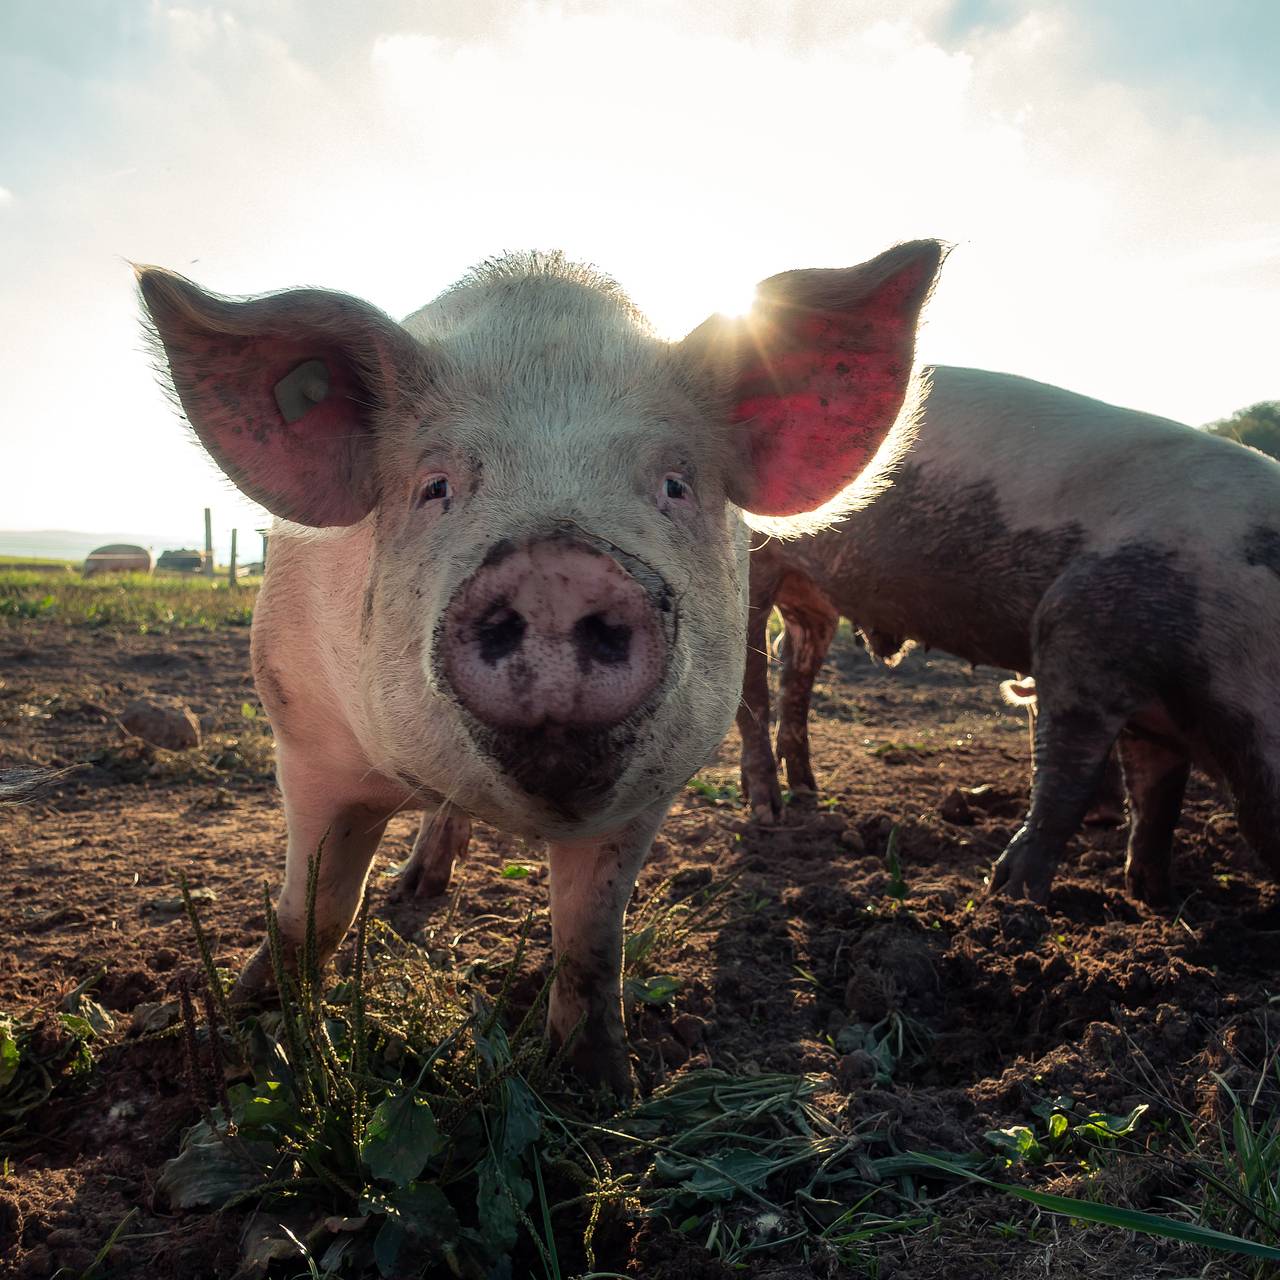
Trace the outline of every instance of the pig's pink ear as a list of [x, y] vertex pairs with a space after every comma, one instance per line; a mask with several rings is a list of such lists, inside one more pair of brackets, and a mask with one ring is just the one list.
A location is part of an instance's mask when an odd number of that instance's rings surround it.
[[402, 328], [373, 307], [347, 295], [317, 290], [300, 290], [235, 301], [206, 293], [181, 276], [154, 268], [138, 268], [139, 288], [181, 406], [204, 447], [240, 490], [278, 516], [312, 527], [351, 525], [365, 517], [378, 499], [373, 432], [377, 410], [389, 407], [422, 369], [424, 352]]
[[840, 493], [866, 466], [895, 423], [910, 384], [918, 319], [945, 253], [937, 240], [907, 242], [858, 267], [836, 270], [799, 270], [777, 275], [760, 284], [752, 312], [742, 318], [712, 317], [684, 340], [683, 347], [712, 375], [728, 400], [743, 459], [728, 474], [728, 496], [747, 511], [765, 516], [788, 516], [814, 510]]

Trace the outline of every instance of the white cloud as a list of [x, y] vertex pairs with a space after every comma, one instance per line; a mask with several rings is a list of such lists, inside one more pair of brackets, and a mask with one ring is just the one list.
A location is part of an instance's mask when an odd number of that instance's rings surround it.
[[6, 187], [0, 186], [0, 208], [13, 202], [14, 198], [13, 192]]
[[326, 28], [312, 7], [280, 0], [269, 28], [260, 8], [151, 9], [156, 56], [128, 74], [83, 79], [69, 108], [95, 121], [104, 144], [48, 151], [41, 171], [14, 175], [24, 198], [6, 200], [0, 359], [6, 462], [50, 481], [5, 496], [7, 525], [116, 525], [123, 508], [154, 529], [197, 518], [201, 505], [239, 511], [172, 417], [142, 356], [125, 258], [164, 263], [228, 293], [307, 283], [350, 289], [399, 314], [419, 306], [474, 261], [506, 249], [560, 246], [613, 272], [664, 330], [679, 333], [774, 270], [857, 261], [900, 239], [933, 234], [956, 242], [922, 341], [926, 358], [1013, 370], [1194, 422], [1279, 392], [1272, 349], [1280, 253], [1273, 212], [1280, 204], [1280, 153], [1273, 139], [1244, 138], [1169, 109], [1148, 91], [1091, 76], [1089, 33], [1065, 6], [1038, 8], [1010, 26], [943, 43], [929, 34], [949, 0], [903, 7], [769, 2], [746, 11], [734, 3], [455, 6], [426, 31], [416, 6], [372, 6], [362, 26], [345, 6]]

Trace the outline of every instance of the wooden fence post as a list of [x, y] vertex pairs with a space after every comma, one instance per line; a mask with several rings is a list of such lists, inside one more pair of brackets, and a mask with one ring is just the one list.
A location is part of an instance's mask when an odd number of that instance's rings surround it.
[[229, 571], [229, 586], [233, 588], [237, 587], [237, 531], [234, 527], [231, 531], [231, 537]]

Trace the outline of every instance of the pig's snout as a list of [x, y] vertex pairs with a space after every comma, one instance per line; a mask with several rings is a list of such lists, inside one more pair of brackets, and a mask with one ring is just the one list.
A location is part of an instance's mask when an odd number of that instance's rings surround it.
[[660, 600], [613, 557], [581, 541], [552, 537], [491, 557], [460, 589], [446, 611], [439, 655], [446, 678], [465, 707], [481, 722], [495, 729], [528, 730], [556, 726], [601, 730], [617, 724], [642, 705], [662, 679], [667, 662], [667, 642]]

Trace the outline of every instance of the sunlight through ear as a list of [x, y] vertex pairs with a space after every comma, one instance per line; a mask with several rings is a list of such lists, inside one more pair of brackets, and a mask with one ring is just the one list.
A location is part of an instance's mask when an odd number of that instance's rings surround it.
[[648, 303], [648, 314], [658, 332], [675, 342], [713, 315], [720, 315], [728, 319], [737, 319], [750, 312], [756, 300], [757, 290], [753, 275], [744, 272], [745, 283], [741, 280], [709, 281], [705, 280], [691, 281], [687, 291], [672, 292], [667, 297]]
[[728, 318], [739, 318], [749, 313], [755, 304], [757, 293], [757, 288], [754, 282], [736, 289], [731, 287], [712, 297], [713, 311]]

